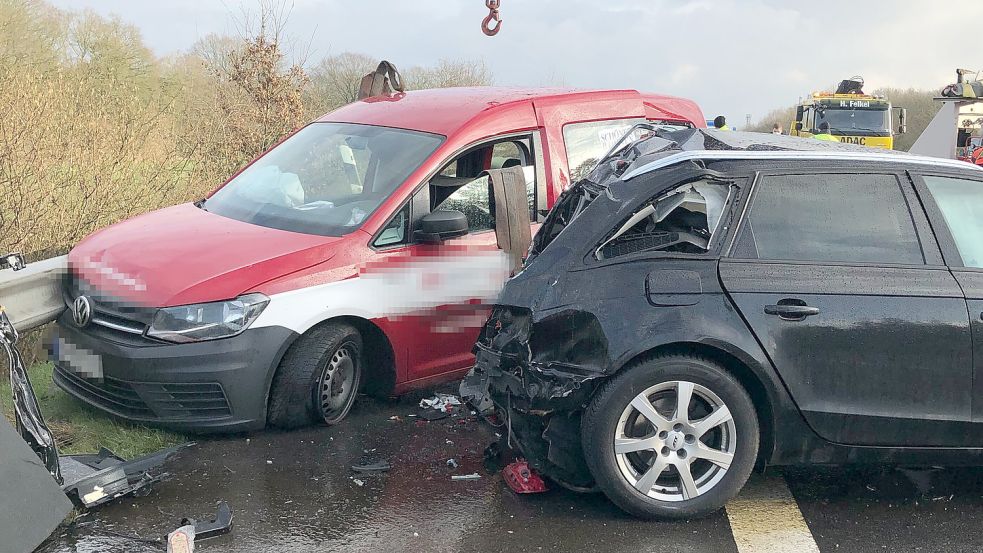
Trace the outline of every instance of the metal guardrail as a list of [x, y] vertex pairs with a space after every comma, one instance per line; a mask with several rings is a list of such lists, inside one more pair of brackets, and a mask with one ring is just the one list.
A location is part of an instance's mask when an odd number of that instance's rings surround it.
[[4, 306], [9, 317], [17, 331], [22, 332], [38, 327], [57, 318], [66, 307], [62, 294], [62, 280], [67, 268], [67, 257], [65, 255], [27, 264], [24, 268], [16, 271], [10, 269], [0, 270], [0, 305]]

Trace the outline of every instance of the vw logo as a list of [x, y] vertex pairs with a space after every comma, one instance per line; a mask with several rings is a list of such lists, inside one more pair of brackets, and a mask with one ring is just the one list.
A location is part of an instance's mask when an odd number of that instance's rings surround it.
[[88, 325], [91, 319], [91, 305], [88, 298], [83, 295], [75, 299], [72, 306], [72, 317], [75, 324], [79, 327], [84, 327]]

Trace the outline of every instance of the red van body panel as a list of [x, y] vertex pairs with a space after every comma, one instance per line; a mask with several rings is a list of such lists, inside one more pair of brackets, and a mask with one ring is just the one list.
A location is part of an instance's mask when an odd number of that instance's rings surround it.
[[[132, 386], [139, 396], [147, 382], [207, 381], [221, 386], [228, 399], [230, 414], [208, 420], [161, 411], [149, 399], [147, 409], [127, 411], [64, 372], [56, 372], [56, 382], [71, 393], [106, 410], [130, 418], [191, 428], [248, 429], [264, 426], [266, 398], [278, 362], [293, 339], [326, 320], [338, 317], [355, 318], [376, 326], [385, 337], [394, 358], [395, 393], [459, 377], [473, 362], [470, 350], [484, 317], [483, 302], [494, 297], [499, 264], [494, 231], [476, 232], [440, 245], [410, 243], [396, 248], [373, 249], [372, 240], [392, 216], [456, 156], [483, 141], [519, 133], [534, 135], [541, 151], [535, 167], [544, 183], [545, 208], [550, 208], [571, 180], [563, 134], [565, 125], [590, 121], [647, 119], [705, 127], [705, 117], [692, 100], [622, 90], [591, 91], [484, 87], [423, 90], [361, 100], [328, 113], [316, 122], [354, 123], [428, 132], [445, 137], [440, 146], [353, 231], [341, 237], [317, 236], [258, 226], [211, 213], [192, 204], [179, 205], [129, 219], [96, 232], [79, 243], [68, 257], [73, 280], [86, 286], [67, 290], [68, 302], [85, 292], [150, 311], [136, 323], [148, 325], [155, 309], [228, 300], [256, 291], [272, 299], [254, 324], [238, 337], [178, 345], [152, 340], [146, 334], [119, 338], [71, 325], [70, 315], [58, 324], [72, 343], [103, 356], [106, 375]], [[106, 320], [118, 322], [120, 313], [114, 311]], [[490, 150], [483, 163], [491, 162]]]

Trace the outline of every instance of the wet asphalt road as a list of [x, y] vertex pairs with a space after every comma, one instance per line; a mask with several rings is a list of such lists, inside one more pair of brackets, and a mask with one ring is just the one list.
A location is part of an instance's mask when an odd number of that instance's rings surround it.
[[[739, 551], [726, 512], [686, 523], [641, 522], [625, 516], [598, 494], [578, 494], [558, 488], [539, 495], [518, 496], [509, 491], [499, 475], [484, 468], [482, 450], [496, 439], [495, 429], [470, 417], [427, 422], [406, 415], [418, 413], [419, 394], [391, 403], [362, 399], [346, 422], [338, 427], [205, 439], [167, 466], [174, 476], [145, 497], [127, 499], [83, 516], [76, 525], [63, 528], [38, 551], [57, 552], [161, 551], [163, 545], [146, 543], [118, 535], [155, 538], [176, 527], [182, 517], [207, 518], [221, 499], [233, 507], [235, 527], [230, 535], [196, 543], [198, 552], [249, 552], [411, 551], [418, 552], [572, 551], [638, 552], [655, 551]], [[821, 552], [882, 551], [981, 551], [983, 547], [978, 525], [983, 516], [983, 468], [907, 473], [894, 469], [795, 468], [784, 471], [784, 478], [805, 520]], [[385, 459], [393, 468], [386, 474], [357, 477], [349, 468], [351, 464]], [[481, 473], [479, 480], [451, 481], [451, 474]], [[775, 524], [760, 520], [761, 532], [768, 532]], [[461, 465], [454, 470], [445, 463], [452, 457]], [[770, 470], [766, 478], [782, 479], [782, 473]]]

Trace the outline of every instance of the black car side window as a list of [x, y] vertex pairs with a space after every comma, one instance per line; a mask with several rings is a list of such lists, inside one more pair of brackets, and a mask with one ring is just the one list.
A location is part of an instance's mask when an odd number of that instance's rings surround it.
[[595, 257], [600, 260], [649, 251], [665, 251], [700, 254], [709, 251], [711, 239], [719, 225], [732, 186], [732, 182], [698, 179], [678, 186], [649, 201], [624, 222], [605, 240], [596, 248]]
[[927, 187], [943, 216], [957, 248], [964, 267], [983, 268], [983, 182], [956, 178], [926, 175], [922, 177]]
[[832, 262], [857, 262], [903, 264], [925, 264], [924, 258], [906, 200], [896, 176], [883, 174], [820, 174], [762, 176], [756, 187], [750, 208], [733, 251], [733, 257], [746, 258]]

